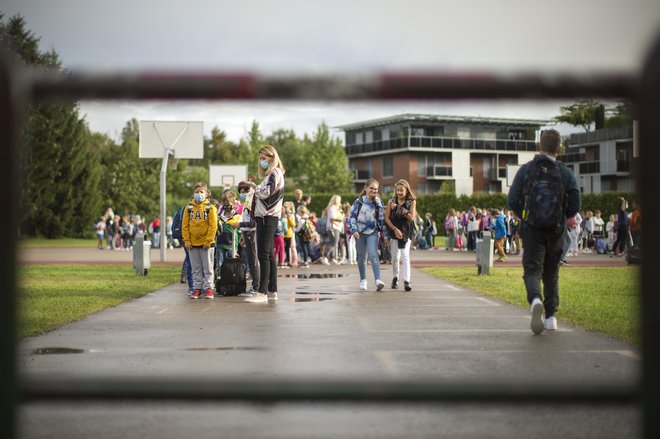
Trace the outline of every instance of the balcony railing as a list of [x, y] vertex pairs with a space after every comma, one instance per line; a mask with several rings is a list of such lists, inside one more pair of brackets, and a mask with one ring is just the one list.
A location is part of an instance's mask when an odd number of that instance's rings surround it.
[[616, 171], [619, 172], [630, 172], [632, 167], [632, 165], [631, 161], [624, 161], [618, 160], [616, 166]]
[[400, 149], [408, 149], [408, 140], [410, 140], [410, 148], [457, 149], [479, 150], [496, 151], [519, 151], [532, 152], [536, 151], [536, 142], [523, 140], [494, 140], [472, 139], [462, 139], [451, 137], [412, 136], [409, 138], [401, 138], [377, 141], [369, 143], [352, 145], [346, 146], [346, 152], [347, 156], [351, 156], [368, 153]]
[[579, 166], [579, 173], [582, 174], [595, 174], [600, 173], [600, 161], [591, 161], [593, 162], [588, 162], [580, 163]]
[[629, 139], [633, 138], [633, 126], [625, 126], [623, 127], [615, 127], [596, 130], [592, 132], [580, 133], [575, 133], [570, 135], [570, 141], [571, 145], [576, 145], [610, 140], [623, 139]]
[[434, 166], [427, 166], [427, 177], [443, 177], [452, 176], [453, 174], [452, 165], [436, 165]]
[[354, 170], [354, 180], [367, 180], [369, 179], [371, 175], [370, 171], [366, 170]]

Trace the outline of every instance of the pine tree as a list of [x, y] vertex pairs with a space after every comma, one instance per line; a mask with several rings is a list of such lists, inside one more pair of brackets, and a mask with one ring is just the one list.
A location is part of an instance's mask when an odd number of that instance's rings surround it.
[[[24, 177], [22, 187], [21, 230], [27, 234], [54, 238], [64, 236], [80, 236], [92, 231], [93, 220], [100, 214], [100, 168], [88, 147], [90, 133], [84, 120], [79, 114], [77, 103], [62, 101], [53, 103], [33, 105], [28, 108], [21, 136], [22, 148], [21, 160]], [[24, 67], [37, 68], [58, 72], [63, 70], [56, 51], [40, 52], [38, 39], [27, 27], [22, 17], [14, 16], [5, 23], [0, 15], [0, 41], [4, 51], [15, 64]]]

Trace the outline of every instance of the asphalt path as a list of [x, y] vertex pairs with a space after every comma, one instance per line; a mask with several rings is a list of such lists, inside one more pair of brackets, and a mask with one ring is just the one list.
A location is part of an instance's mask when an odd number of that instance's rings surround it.
[[[176, 283], [140, 298], [99, 312], [45, 334], [23, 340], [19, 346], [19, 370], [25, 377], [87, 378], [224, 379], [282, 379], [297, 380], [352, 379], [437, 379], [453, 382], [530, 382], [571, 384], [596, 383], [635, 385], [639, 379], [640, 359], [637, 347], [566, 324], [558, 313], [559, 330], [535, 336], [529, 331], [530, 312], [413, 269], [412, 292], [390, 289], [391, 266], [383, 265], [383, 279], [389, 286], [377, 293], [369, 267], [369, 291], [359, 291], [356, 265], [314, 265], [309, 268], [281, 270], [278, 278], [279, 302], [264, 304], [248, 304], [236, 297], [196, 300], [187, 299], [185, 285]], [[248, 437], [303, 438], [374, 437], [529, 438], [585, 438], [636, 437], [640, 431], [640, 410], [637, 406], [601, 404], [364, 403], [326, 403], [315, 401], [263, 404], [203, 401], [148, 402], [42, 401], [23, 404], [19, 413], [20, 438], [68, 437], [79, 438], [94, 436], [105, 438], [152, 437], [165, 438]], [[82, 249], [22, 249], [20, 263], [78, 263], [101, 262], [130, 264], [131, 253]], [[473, 255], [439, 250], [413, 252], [413, 265], [474, 265]], [[574, 259], [612, 264], [625, 264], [621, 259], [582, 254]], [[171, 250], [166, 263], [181, 263], [181, 250]], [[519, 257], [511, 257], [506, 264], [520, 264]], [[159, 264], [157, 251], [153, 251], [154, 264]]]

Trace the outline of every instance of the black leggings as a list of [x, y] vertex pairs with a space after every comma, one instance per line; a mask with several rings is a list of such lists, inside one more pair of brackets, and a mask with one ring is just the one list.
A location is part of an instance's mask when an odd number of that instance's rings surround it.
[[623, 253], [626, 249], [626, 245], [628, 241], [628, 230], [627, 226], [618, 226], [617, 231], [617, 238], [613, 246], [612, 252], [617, 253], [617, 248], [620, 247], [619, 253]]
[[273, 216], [267, 216], [265, 217], [256, 217], [257, 235], [257, 254], [260, 266], [260, 278], [259, 293], [277, 292], [277, 266], [274, 253], [274, 237], [277, 227], [279, 219]]

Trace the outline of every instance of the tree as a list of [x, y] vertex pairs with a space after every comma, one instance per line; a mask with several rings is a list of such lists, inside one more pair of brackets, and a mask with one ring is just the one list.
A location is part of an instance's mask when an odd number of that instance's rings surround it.
[[[21, 230], [28, 235], [37, 235], [52, 238], [63, 236], [80, 236], [92, 230], [94, 218], [99, 215], [100, 199], [100, 167], [88, 148], [90, 134], [86, 124], [79, 114], [77, 103], [64, 101], [29, 106], [27, 110], [20, 140], [23, 146], [20, 157], [23, 175], [20, 198], [24, 204], [21, 209]], [[56, 51], [43, 52], [39, 51], [39, 39], [27, 29], [23, 17], [15, 16], [4, 23], [4, 17], [0, 15], [0, 42], [4, 53], [16, 64], [53, 71], [62, 71], [61, 63]]]
[[566, 106], [560, 106], [560, 115], [555, 117], [555, 121], [568, 124], [574, 126], [582, 126], [586, 132], [592, 131], [591, 130], [592, 125], [596, 122], [598, 111], [602, 108], [602, 104], [591, 99], [581, 99], [574, 104]]
[[323, 192], [334, 193], [349, 192], [351, 188], [351, 181], [352, 175], [348, 167], [348, 160], [340, 140], [336, 137], [331, 137], [329, 131], [327, 124], [323, 123], [316, 128], [318, 129], [311, 140], [306, 138], [304, 143], [306, 143], [307, 173], [306, 191], [311, 192]]
[[605, 127], [609, 128], [614, 127], [627, 126], [632, 125], [634, 116], [634, 110], [633, 106], [631, 102], [627, 100], [620, 100], [613, 108], [609, 108], [607, 112], [608, 112], [609, 116], [605, 122]]

